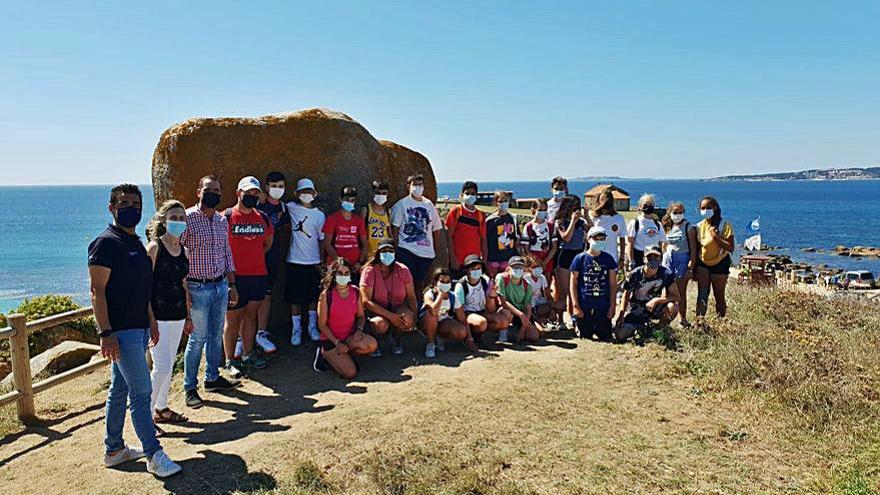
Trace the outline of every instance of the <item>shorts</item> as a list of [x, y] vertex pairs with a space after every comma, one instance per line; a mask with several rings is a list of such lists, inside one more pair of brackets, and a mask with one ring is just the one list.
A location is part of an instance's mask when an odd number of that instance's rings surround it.
[[624, 324], [633, 326], [637, 328], [643, 327], [650, 322], [659, 320], [665, 308], [665, 305], [657, 305], [653, 312], [648, 310], [645, 305], [635, 304], [629, 307], [627, 312], [624, 317]]
[[644, 251], [633, 248], [633, 252], [632, 269], [644, 265]]
[[236, 305], [228, 307], [231, 310], [236, 310], [244, 307], [250, 302], [261, 301], [266, 297], [267, 276], [237, 276], [235, 286], [238, 296], [238, 301]]
[[507, 261], [498, 262], [494, 261], [490, 261], [486, 264], [490, 271], [494, 270], [495, 273], [500, 273], [507, 270], [508, 265]]
[[320, 293], [321, 273], [319, 265], [303, 265], [291, 263], [286, 263], [285, 299], [288, 304], [295, 305], [309, 305], [317, 302]]
[[[423, 304], [419, 309], [417, 316], [418, 320], [420, 320], [425, 317], [428, 312], [428, 307]], [[449, 312], [443, 316], [439, 318], [438, 322], [444, 321], [448, 319], [452, 319], [453, 317], [451, 312]]]
[[706, 265], [699, 258], [697, 261], [697, 266], [705, 268], [709, 271], [710, 275], [729, 275], [730, 271], [731, 263], [731, 256], [728, 254], [720, 261], [716, 265], [712, 266]]
[[690, 253], [682, 252], [673, 252], [667, 253], [663, 256], [663, 266], [669, 270], [676, 279], [683, 279], [688, 273], [688, 265], [690, 261]]
[[557, 258], [557, 266], [566, 270], [569, 270], [576, 255], [583, 251], [579, 250], [567, 249], [563, 249], [558, 252]]
[[425, 280], [431, 265], [435, 259], [429, 258], [424, 258], [416, 255], [404, 248], [398, 248], [396, 252], [396, 260], [408, 267], [416, 284], [417, 284]]

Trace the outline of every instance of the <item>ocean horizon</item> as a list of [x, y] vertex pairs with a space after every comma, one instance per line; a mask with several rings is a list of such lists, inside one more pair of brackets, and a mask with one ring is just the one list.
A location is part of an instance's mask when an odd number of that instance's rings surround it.
[[[610, 181], [627, 191], [634, 207], [639, 195], [653, 193], [661, 207], [674, 200], [684, 202], [690, 221], [696, 222], [699, 198], [707, 194], [715, 196], [720, 202], [724, 218], [735, 227], [738, 246], [750, 233], [746, 227], [753, 218], [760, 217], [764, 244], [783, 247], [777, 252], [791, 256], [793, 260], [847, 269], [862, 269], [880, 273], [880, 260], [842, 257], [833, 254], [801, 252], [802, 248], [832, 249], [837, 245], [880, 246], [880, 216], [872, 214], [880, 208], [880, 182], [874, 180], [834, 181], [721, 181], [702, 179], [614, 179]], [[68, 185], [0, 186], [0, 256], [0, 312], [4, 313], [16, 307], [23, 299], [49, 293], [69, 295], [82, 304], [88, 304], [88, 279], [85, 252], [90, 241], [105, 228], [110, 219], [106, 207], [110, 184]], [[481, 191], [512, 190], [517, 198], [548, 196], [550, 187], [549, 180], [537, 181], [478, 181]], [[155, 210], [151, 185], [143, 183], [144, 201], [144, 219], [137, 228], [141, 236], [147, 220]], [[438, 183], [438, 197], [458, 198], [461, 182], [446, 181]], [[570, 180], [570, 193], [579, 195], [598, 183], [598, 179]]]

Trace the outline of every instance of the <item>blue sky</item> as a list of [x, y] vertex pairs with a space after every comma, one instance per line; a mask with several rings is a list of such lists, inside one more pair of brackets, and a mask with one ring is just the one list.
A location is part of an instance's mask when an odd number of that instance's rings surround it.
[[880, 164], [880, 39], [876, 22], [880, 15], [880, 2], [553, 2], [305, 2], [6, 2], [0, 11], [0, 184], [148, 182], [151, 153], [163, 129], [193, 116], [253, 116], [321, 106], [343, 111], [362, 123], [378, 138], [390, 139], [426, 154], [440, 180], [542, 179], [552, 175], [617, 175], [639, 177], [695, 177], [833, 166], [859, 166]]

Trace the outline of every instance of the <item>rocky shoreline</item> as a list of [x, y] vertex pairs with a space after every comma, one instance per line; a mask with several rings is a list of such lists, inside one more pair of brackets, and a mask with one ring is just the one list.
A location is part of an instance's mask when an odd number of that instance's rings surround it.
[[848, 247], [843, 245], [839, 245], [832, 249], [823, 249], [810, 247], [801, 249], [802, 252], [813, 253], [817, 253], [834, 254], [840, 256], [846, 256], [856, 258], [867, 257], [876, 258], [880, 258], [880, 247], [858, 246]]

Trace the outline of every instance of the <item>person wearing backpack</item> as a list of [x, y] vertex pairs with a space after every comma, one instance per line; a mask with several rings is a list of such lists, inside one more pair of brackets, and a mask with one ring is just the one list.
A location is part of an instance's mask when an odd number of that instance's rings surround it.
[[467, 325], [460, 321], [466, 319], [461, 301], [457, 298], [452, 290], [453, 285], [451, 272], [448, 268], [440, 267], [433, 272], [431, 285], [423, 293], [423, 303], [419, 312], [419, 326], [424, 332], [428, 342], [425, 353], [425, 357], [430, 359], [436, 357], [436, 350], [445, 351], [444, 340], [462, 341], [471, 353], [477, 350]]
[[644, 264], [644, 249], [651, 245], [658, 245], [663, 250], [667, 241], [665, 233], [655, 213], [655, 200], [653, 195], [645, 194], [640, 198], [638, 203], [639, 213], [636, 218], [630, 221], [627, 226], [627, 245], [628, 265], [631, 270]]
[[330, 265], [322, 282], [322, 289], [318, 303], [318, 326], [321, 334], [313, 363], [313, 370], [320, 372], [326, 370], [328, 366], [333, 368], [342, 378], [350, 380], [356, 376], [358, 369], [353, 357], [372, 354], [377, 346], [376, 340], [364, 332], [365, 318], [363, 300], [357, 287], [351, 284], [353, 269], [352, 265], [345, 257], [339, 257]]
[[726, 313], [726, 289], [731, 263], [731, 254], [735, 247], [734, 232], [732, 226], [722, 219], [720, 206], [717, 200], [710, 196], [705, 196], [700, 203], [700, 214], [703, 219], [697, 226], [696, 238], [698, 246], [698, 256], [695, 268], [695, 276], [698, 286], [696, 314], [698, 318], [705, 316], [708, 306], [708, 300], [710, 292], [714, 293], [716, 312], [719, 317], [724, 317]]
[[675, 279], [678, 292], [681, 296], [679, 302], [680, 324], [686, 327], [690, 326], [687, 316], [687, 287], [697, 260], [697, 251], [696, 230], [694, 226], [689, 223], [685, 217], [685, 208], [682, 202], [673, 202], [668, 205], [667, 211], [661, 222], [667, 237], [667, 247], [663, 255], [663, 264]]
[[471, 255], [486, 256], [487, 250], [487, 231], [486, 214], [475, 207], [478, 189], [478, 185], [472, 181], [467, 181], [462, 184], [460, 199], [461, 203], [452, 207], [446, 216], [445, 225], [448, 232], [447, 240], [449, 253], [450, 267], [453, 274], [457, 276], [463, 275], [462, 268], [465, 258]]
[[512, 321], [512, 315], [510, 311], [498, 305], [498, 294], [492, 281], [485, 275], [486, 269], [484, 261], [477, 255], [470, 255], [464, 261], [464, 266], [468, 273], [457, 282], [455, 289], [455, 298], [461, 302], [464, 311], [456, 315], [461, 323], [467, 325], [472, 335], [477, 342], [482, 342], [483, 334], [488, 330], [499, 330], [499, 336], [506, 340], [506, 333]]
[[237, 191], [238, 201], [236, 205], [226, 210], [224, 214], [226, 219], [230, 247], [235, 267], [236, 281], [239, 296], [236, 304], [230, 304], [227, 310], [223, 337], [227, 371], [233, 376], [241, 375], [246, 369], [264, 369], [267, 362], [254, 351], [258, 320], [257, 315], [260, 305], [266, 294], [268, 278], [265, 256], [273, 244], [274, 229], [271, 221], [264, 213], [256, 208], [261, 192], [260, 182], [254, 177], [248, 176], [240, 180]]
[[[537, 342], [541, 336], [537, 326], [532, 320], [532, 290], [530, 284], [525, 281], [526, 262], [521, 256], [514, 256], [509, 259], [506, 270], [496, 275], [495, 282], [502, 307], [506, 308], [513, 316], [513, 325], [519, 329], [515, 341], [522, 341]], [[501, 342], [507, 341], [508, 335], [498, 336]], [[502, 334], [507, 333], [502, 330]]]
[[279, 271], [284, 268], [284, 252], [277, 240], [280, 232], [289, 235], [291, 226], [290, 221], [290, 216], [283, 198], [285, 193], [286, 181], [284, 174], [279, 171], [272, 171], [267, 174], [263, 187], [264, 191], [263, 200], [257, 205], [257, 209], [265, 213], [271, 222], [275, 233], [272, 246], [265, 256], [268, 275], [266, 295], [260, 305], [258, 313], [258, 328], [256, 338], [256, 344], [266, 354], [273, 354], [277, 351], [277, 347], [271, 339], [268, 327], [271, 308], [272, 294]]

